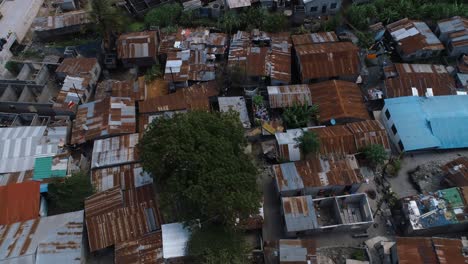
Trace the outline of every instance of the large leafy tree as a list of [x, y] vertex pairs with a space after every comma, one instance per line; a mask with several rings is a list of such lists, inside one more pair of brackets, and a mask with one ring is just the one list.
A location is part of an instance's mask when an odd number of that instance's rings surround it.
[[233, 11], [226, 11], [220, 19], [218, 23], [219, 23], [219, 27], [226, 33], [230, 35], [233, 31], [241, 26], [241, 20], [237, 14]]
[[305, 131], [301, 136], [296, 139], [296, 141], [303, 155], [306, 156], [310, 154], [314, 154], [318, 152], [320, 148], [320, 141], [318, 136], [315, 132], [311, 131]]
[[48, 189], [49, 215], [59, 214], [81, 210], [84, 208], [84, 200], [95, 192], [90, 181], [89, 173], [82, 171], [74, 173], [71, 177], [61, 178], [56, 178], [53, 182], [49, 184]]
[[179, 114], [170, 119], [158, 119], [152, 123], [140, 142], [139, 147], [144, 168], [153, 174], [157, 188], [160, 194], [162, 207], [167, 217], [180, 221], [187, 221], [195, 219], [208, 220], [232, 225], [236, 218], [248, 215], [258, 211], [260, 195], [256, 182], [257, 169], [249, 157], [244, 152], [246, 143], [242, 126], [237, 115], [233, 113], [190, 112], [186, 114]]
[[97, 30], [101, 35], [104, 39], [105, 46], [108, 47], [111, 40], [112, 33], [116, 32], [120, 32], [124, 30], [128, 23], [128, 19], [122, 13], [115, 5], [116, 0], [90, 0], [89, 2], [90, 18]]
[[372, 144], [367, 146], [362, 149], [362, 152], [371, 165], [371, 166], [375, 167], [383, 165], [388, 156], [383, 146], [379, 144]]
[[303, 105], [295, 104], [293, 106], [285, 109], [282, 115], [283, 120], [287, 127], [289, 129], [305, 127], [307, 126], [308, 122], [312, 120], [317, 121], [319, 110], [319, 106], [316, 104], [310, 106], [306, 104]]
[[165, 4], [157, 8], [152, 9], [146, 14], [144, 19], [146, 24], [150, 26], [157, 26], [161, 27], [174, 26], [177, 24], [178, 19], [182, 13], [182, 6], [178, 3], [171, 4]]

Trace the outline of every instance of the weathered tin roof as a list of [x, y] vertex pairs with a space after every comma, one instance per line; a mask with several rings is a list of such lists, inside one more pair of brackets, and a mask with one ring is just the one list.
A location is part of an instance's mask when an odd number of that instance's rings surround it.
[[108, 136], [130, 133], [134, 133], [136, 129], [135, 101], [127, 97], [111, 97], [84, 104], [79, 106], [76, 118], [73, 123], [73, 130], [71, 142], [73, 144], [80, 144], [87, 141]]
[[153, 181], [152, 177], [146, 172], [143, 169], [139, 163], [131, 164], [110, 167], [108, 168], [96, 169], [92, 171], [91, 179], [94, 187], [98, 192], [107, 190], [111, 188], [119, 186], [123, 190], [140, 187], [147, 184], [151, 184]]
[[108, 97], [128, 97], [134, 100], [143, 100], [145, 97], [146, 89], [146, 85], [144, 81], [144, 77], [140, 77], [140, 78], [134, 81], [105, 80], [99, 83], [96, 88], [95, 100], [100, 100], [104, 99]]
[[314, 207], [314, 203], [311, 195], [307, 196], [287, 197], [282, 197], [282, 206], [284, 214], [286, 229], [287, 232], [303, 231], [307, 230], [311, 230], [319, 228], [316, 213]]
[[305, 34], [299, 35], [294, 35], [293, 34], [292, 39], [294, 46], [306, 45], [307, 44], [325, 43], [334, 42], [338, 42], [339, 40], [335, 33], [336, 32], [318, 32], [316, 33]]
[[89, 85], [90, 80], [94, 77], [92, 72], [95, 68], [99, 66], [99, 61], [95, 58], [86, 58], [80, 57], [82, 58], [65, 58], [60, 65], [56, 68], [56, 73], [60, 73], [71, 76], [76, 77], [81, 77], [85, 79], [83, 83], [84, 87], [85, 86]]
[[402, 52], [407, 55], [414, 53], [420, 50], [443, 50], [444, 47], [440, 41], [430, 29], [426, 23], [419, 21], [415, 21], [405, 18], [390, 24], [386, 27], [393, 39], [398, 45]]
[[363, 148], [372, 144], [378, 144], [383, 146], [386, 150], [390, 151], [390, 146], [388, 136], [384, 127], [379, 121], [375, 120], [365, 120], [367, 121], [355, 122], [346, 124], [346, 126], [351, 132], [354, 136], [356, 145], [358, 150]]
[[251, 6], [251, 0], [227, 0], [227, 4], [229, 9], [233, 9], [238, 8]]
[[158, 54], [158, 42], [157, 38], [156, 31], [145, 31], [141, 32], [133, 32], [125, 34], [120, 35], [117, 41], [117, 53], [119, 59], [126, 59], [151, 58], [155, 58]]
[[45, 31], [49, 30], [60, 29], [68, 27], [87, 24], [91, 22], [89, 18], [89, 12], [84, 10], [76, 10], [78, 11], [73, 11], [53, 16], [44, 17], [36, 18], [36, 22], [35, 22], [33, 27], [35, 31]]
[[218, 97], [219, 107], [221, 112], [225, 112], [234, 111], [238, 113], [239, 113], [239, 118], [244, 128], [249, 128], [252, 126], [251, 125], [246, 105], [245, 98], [242, 96], [238, 97]]
[[162, 248], [162, 235], [161, 231], [157, 231], [152, 233], [145, 235], [136, 239], [116, 244], [115, 247], [115, 264], [144, 264], [146, 263], [150, 264], [163, 264], [164, 262]]
[[175, 93], [156, 97], [145, 100], [139, 103], [139, 113], [152, 113], [181, 110], [209, 110], [209, 98], [218, 95], [218, 92], [216, 82], [207, 82], [194, 85], [187, 88], [177, 89]]
[[463, 245], [462, 240], [458, 239], [442, 238], [432, 238], [434, 249], [436, 253], [438, 259], [440, 264], [463, 263], [468, 263], [468, 255], [464, 254], [464, 248], [467, 247]]
[[92, 160], [91, 169], [100, 168], [119, 165], [128, 163], [132, 163], [138, 161], [138, 157], [137, 146], [139, 138], [139, 134], [137, 133], [132, 134], [117, 136], [105, 139], [95, 140], [92, 155]]
[[319, 122], [325, 122], [332, 119], [350, 118], [365, 120], [370, 118], [361, 93], [360, 89], [356, 83], [338, 80], [332, 80], [310, 85], [310, 93], [314, 104], [318, 104], [319, 110]]
[[350, 185], [363, 182], [363, 177], [360, 172], [356, 159], [352, 156], [345, 156], [347, 157], [333, 158], [320, 158], [316, 157], [303, 161], [299, 161], [288, 163], [273, 165], [273, 171], [275, 175], [277, 185], [280, 192], [297, 190], [299, 191], [305, 188], [325, 186], [341, 186]]
[[309, 264], [316, 263], [316, 250], [317, 246], [315, 240], [309, 239], [279, 239], [279, 260], [280, 264]]
[[320, 148], [319, 153], [323, 155], [336, 154], [352, 154], [357, 153], [358, 150], [355, 143], [353, 134], [348, 130], [346, 126], [332, 126], [328, 127], [323, 127], [313, 128], [309, 130], [317, 133], [320, 141]]
[[0, 257], [0, 263], [7, 263], [48, 264], [53, 263], [83, 263], [82, 257], [83, 255], [82, 241], [83, 223], [83, 210], [64, 214], [33, 219], [4, 226], [0, 226]]
[[445, 164], [442, 168], [446, 175], [445, 176], [448, 181], [458, 187], [468, 186], [468, 157], [460, 157]]
[[295, 47], [300, 67], [300, 72], [302, 80], [324, 78], [359, 74], [359, 66], [360, 64], [358, 54], [358, 47], [349, 42], [331, 42], [333, 43], [314, 44], [302, 45]]
[[28, 181], [20, 183], [10, 184], [6, 186], [0, 186], [0, 225], [5, 225], [28, 220], [33, 219], [39, 216], [40, 192], [40, 182], [34, 181]]
[[22, 183], [20, 182], [31, 180], [33, 175], [33, 171], [32, 170], [29, 170], [25, 171], [16, 172], [8, 173], [4, 173], [0, 174], [0, 186], [3, 186], [15, 183]]
[[183, 223], [172, 223], [168, 224], [161, 225], [162, 232], [163, 246], [163, 255], [164, 259], [177, 258], [186, 256], [186, 249], [187, 245], [190, 235], [190, 231], [186, 226], [185, 228]]
[[456, 94], [456, 88], [455, 81], [444, 65], [420, 64], [403, 64], [397, 63], [392, 66], [388, 66], [384, 70], [386, 74], [389, 78], [385, 79], [385, 89], [386, 97], [389, 98], [405, 96], [414, 96], [413, 87], [418, 91], [416, 95], [425, 96], [428, 88], [431, 88], [433, 96]]
[[295, 104], [300, 105], [312, 105], [312, 99], [310, 91], [309, 85], [305, 84], [301, 84], [297, 85], [275, 86], [267, 86], [268, 94], [269, 98], [270, 108], [278, 108], [291, 107], [295, 105]]
[[122, 191], [119, 187], [115, 187], [88, 197], [85, 201], [85, 213], [89, 244], [91, 252], [101, 249], [123, 242], [137, 239], [144, 235], [152, 232], [159, 228], [161, 224], [161, 220], [158, 208], [156, 204], [152, 185], [146, 185], [138, 188]]
[[417, 237], [397, 237], [396, 241], [397, 245], [398, 263], [405, 264], [434, 263], [438, 263], [436, 254], [433, 248], [432, 242], [431, 238]]

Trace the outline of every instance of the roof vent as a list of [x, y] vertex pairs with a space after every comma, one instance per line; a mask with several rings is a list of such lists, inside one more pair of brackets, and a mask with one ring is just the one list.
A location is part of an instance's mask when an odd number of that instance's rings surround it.
[[415, 96], [419, 96], [417, 88], [413, 87], [412, 88], [412, 95]]

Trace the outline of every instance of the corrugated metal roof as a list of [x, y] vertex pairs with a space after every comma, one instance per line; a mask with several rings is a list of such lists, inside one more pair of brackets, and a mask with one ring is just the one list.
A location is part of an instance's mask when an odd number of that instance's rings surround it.
[[128, 97], [134, 100], [141, 100], [145, 99], [146, 90], [146, 85], [144, 81], [144, 77], [140, 77], [143, 79], [138, 79], [134, 81], [105, 80], [99, 83], [96, 88], [95, 100], [100, 100], [104, 99], [108, 97]]
[[0, 174], [0, 186], [3, 186], [15, 183], [20, 183], [24, 181], [32, 180], [33, 171], [31, 170], [27, 170], [29, 171], [14, 172], [10, 173], [6, 173]]
[[432, 238], [434, 249], [440, 264], [463, 263], [468, 263], [468, 256], [464, 254], [464, 249], [465, 247], [460, 239], [440, 238]]
[[275, 176], [277, 185], [280, 192], [287, 191], [297, 190], [299, 191], [309, 187], [332, 186], [339, 186], [350, 185], [363, 182], [363, 177], [360, 172], [357, 162], [354, 156], [344, 156], [346, 157], [332, 158], [321, 158], [315, 157], [307, 160], [281, 164], [277, 165], [273, 165], [273, 169]]
[[233, 9], [238, 8], [251, 6], [251, 0], [227, 0], [227, 4], [229, 9]]
[[162, 235], [161, 230], [153, 233], [143, 236], [137, 239], [121, 243], [115, 244], [115, 263], [118, 264], [163, 264], [164, 262], [162, 248]]
[[446, 175], [445, 176], [446, 179], [452, 184], [458, 187], [468, 186], [468, 157], [461, 157], [456, 159], [449, 162], [442, 167], [442, 169]]
[[115, 187], [88, 197], [85, 201], [85, 211], [90, 250], [92, 252], [101, 249], [123, 242], [137, 239], [144, 235], [152, 232], [159, 228], [161, 224], [161, 217], [156, 203], [152, 185], [146, 185], [138, 188], [122, 191], [119, 187]]
[[209, 100], [210, 97], [218, 95], [217, 85], [216, 82], [207, 82], [194, 85], [187, 88], [178, 89], [175, 93], [170, 94], [147, 99], [139, 103], [139, 113], [154, 113], [181, 110], [203, 110], [207, 111], [210, 109]]
[[4, 226], [0, 226], [0, 257], [0, 263], [33, 263], [37, 264], [64, 263], [82, 263], [83, 250], [82, 246], [83, 218], [83, 211], [78, 211], [59, 215], [39, 218], [30, 221], [19, 222]]
[[136, 145], [138, 144], [139, 136], [138, 132], [133, 134], [113, 137], [94, 141], [94, 145], [92, 155], [92, 163], [91, 167], [92, 169], [118, 165], [135, 162], [138, 161], [138, 155]]
[[319, 122], [325, 122], [334, 119], [356, 119], [365, 120], [370, 118], [360, 90], [360, 89], [356, 83], [338, 80], [332, 80], [310, 85], [310, 93], [314, 104], [318, 104], [319, 112]]
[[286, 197], [282, 198], [282, 206], [284, 214], [286, 229], [287, 232], [293, 232], [311, 230], [319, 228], [319, 224], [318, 223], [313, 201], [311, 196], [299, 196], [295, 197]]
[[322, 127], [314, 128], [310, 129], [318, 135], [320, 142], [320, 148], [319, 153], [323, 155], [344, 154], [354, 154], [358, 151], [355, 143], [353, 134], [348, 130], [346, 126], [333, 126], [331, 127]]
[[392, 77], [385, 79], [386, 98], [389, 98], [405, 96], [412, 96], [413, 94], [412, 88], [416, 88], [419, 96], [425, 96], [428, 88], [432, 88], [433, 93], [435, 96], [456, 94], [456, 88], [455, 81], [444, 65], [418, 64], [403, 64], [397, 63], [392, 66], [387, 67], [385, 70]]
[[[464, 95], [450, 95], [448, 96], [414, 97], [403, 97], [388, 99], [385, 100], [385, 108], [387, 108], [404, 147], [405, 151], [433, 148], [447, 149], [468, 147], [468, 114], [468, 96]], [[392, 131], [387, 132], [392, 133]]]
[[136, 132], [136, 124], [135, 101], [127, 97], [111, 97], [101, 100], [99, 100], [84, 104], [79, 106], [76, 118], [73, 123], [73, 130], [71, 142], [73, 144], [80, 144], [90, 140], [116, 135], [132, 133]]
[[89, 12], [84, 10], [76, 10], [78, 11], [73, 11], [53, 16], [44, 17], [36, 18], [36, 21], [33, 26], [35, 31], [45, 31], [65, 28], [79, 25], [83, 25], [87, 24], [91, 22], [89, 18]]
[[36, 180], [41, 180], [56, 177], [65, 177], [67, 174], [68, 158], [50, 157], [43, 157], [41, 158], [37, 158], [35, 159], [33, 179]]
[[18, 127], [0, 128], [0, 161], [0, 173], [17, 172], [32, 170], [34, 166], [35, 157], [40, 157], [53, 156], [62, 151], [61, 149], [66, 142], [67, 134], [67, 127], [62, 127], [28, 126], [30, 127]]
[[60, 65], [56, 68], [56, 73], [59, 73], [76, 77], [83, 77], [85, 80], [83, 85], [87, 86], [93, 78], [93, 71], [96, 67], [100, 67], [97, 58], [87, 58], [81, 57], [79, 58], [65, 58]]
[[28, 181], [20, 183], [10, 184], [6, 186], [0, 186], [0, 225], [6, 225], [22, 221], [33, 219], [39, 216], [40, 192], [40, 182], [34, 181]]
[[295, 47], [300, 67], [301, 80], [325, 78], [340, 76], [356, 75], [359, 74], [359, 66], [360, 64], [358, 54], [359, 48], [350, 42], [331, 42], [333, 43], [319, 44], [313, 44], [303, 45]]
[[234, 111], [238, 113], [239, 113], [239, 117], [242, 124], [243, 124], [244, 128], [250, 128], [251, 126], [249, 117], [246, 105], [245, 98], [241, 96], [242, 97], [218, 97], [219, 106], [221, 112], [225, 112]]
[[386, 27], [395, 42], [397, 42], [400, 50], [406, 55], [414, 53], [420, 50], [444, 50], [444, 47], [440, 41], [430, 29], [424, 22], [410, 20], [407, 18], [403, 19], [390, 24]]
[[151, 58], [155, 58], [158, 54], [158, 41], [156, 31], [145, 31], [141, 32], [134, 32], [120, 35], [117, 41], [117, 53], [119, 59], [126, 59]]
[[320, 32], [308, 34], [297, 35], [293, 35], [292, 37], [292, 41], [294, 45], [294, 46], [298, 46], [308, 44], [325, 43], [334, 42], [338, 42], [339, 40], [334, 31], [331, 32]]
[[432, 263], [438, 263], [436, 255], [433, 248], [431, 238], [422, 238], [397, 237], [396, 241], [397, 243], [397, 249], [398, 259], [399, 263], [403, 264]]
[[94, 187], [97, 191], [104, 191], [114, 187], [120, 186], [121, 190], [125, 190], [133, 188], [140, 187], [147, 184], [151, 184], [153, 181], [152, 177], [146, 172], [143, 169], [139, 163], [130, 164], [100, 169], [96, 169], [92, 171], [92, 175], [91, 179]]
[[296, 104], [301, 105], [307, 104], [308, 105], [312, 105], [312, 100], [310, 92], [309, 85], [303, 84], [298, 85], [276, 86], [269, 86], [267, 87], [269, 99], [270, 107], [275, 108], [291, 107]]
[[279, 239], [279, 258], [280, 264], [284, 264], [288, 263], [295, 264], [311, 264], [316, 263], [316, 250], [317, 246], [315, 240], [309, 239]]
[[190, 232], [188, 228], [184, 227], [183, 223], [172, 223], [170, 224], [165, 224], [161, 226], [162, 231], [163, 247], [163, 255], [164, 259], [177, 258], [186, 256], [186, 247], [190, 236]]
[[372, 144], [377, 144], [381, 145], [388, 151], [390, 151], [390, 146], [387, 133], [383, 125], [379, 121], [375, 120], [365, 120], [367, 121], [349, 123], [345, 125], [351, 132], [354, 136], [356, 145], [358, 150], [363, 148]]

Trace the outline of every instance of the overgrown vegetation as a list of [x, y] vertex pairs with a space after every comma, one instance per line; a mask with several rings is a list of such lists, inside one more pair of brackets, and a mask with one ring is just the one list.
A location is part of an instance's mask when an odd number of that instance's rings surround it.
[[346, 11], [346, 16], [348, 20], [352, 25], [361, 30], [366, 30], [369, 24], [375, 22], [380, 21], [386, 24], [391, 23], [405, 17], [412, 19], [426, 20], [430, 20], [434, 22], [438, 20], [458, 15], [461, 16], [468, 16], [468, 5], [462, 1], [454, 0], [376, 0], [369, 3], [360, 5], [354, 4], [349, 7]]
[[95, 30], [103, 37], [104, 41], [106, 47], [109, 47], [111, 39], [113, 33], [117, 33], [121, 32], [125, 29], [128, 24], [128, 20], [126, 16], [122, 12], [122, 11], [115, 6], [116, 0], [90, 0], [89, 2], [90, 18], [92, 22], [93, 28]]
[[363, 152], [364, 156], [370, 164], [371, 166], [375, 167], [383, 165], [388, 156], [383, 146], [379, 144], [371, 144], [362, 149], [362, 154]]
[[55, 178], [52, 183], [49, 184], [48, 189], [48, 214], [53, 215], [82, 210], [84, 207], [84, 200], [93, 194], [94, 190], [91, 184], [88, 172], [84, 171], [80, 171], [73, 174], [72, 176], [64, 178]]
[[285, 109], [282, 115], [282, 118], [285, 124], [288, 129], [306, 127], [308, 123], [312, 120], [317, 121], [317, 117], [319, 112], [319, 108], [317, 104], [309, 106], [305, 104], [306, 105], [300, 105], [296, 104], [292, 107], [285, 108]]
[[320, 148], [320, 141], [317, 134], [315, 132], [311, 131], [305, 131], [300, 137], [296, 139], [296, 141], [303, 155], [306, 156], [310, 154], [314, 154], [318, 152]]
[[153, 27], [164, 27], [176, 25], [178, 19], [182, 13], [182, 6], [178, 3], [171, 4], [165, 4], [157, 8], [152, 9], [146, 14], [144, 19], [146, 24]]
[[163, 77], [163, 73], [159, 64], [156, 64], [154, 65], [146, 71], [145, 76], [145, 81], [147, 82], [151, 82], [155, 80]]

